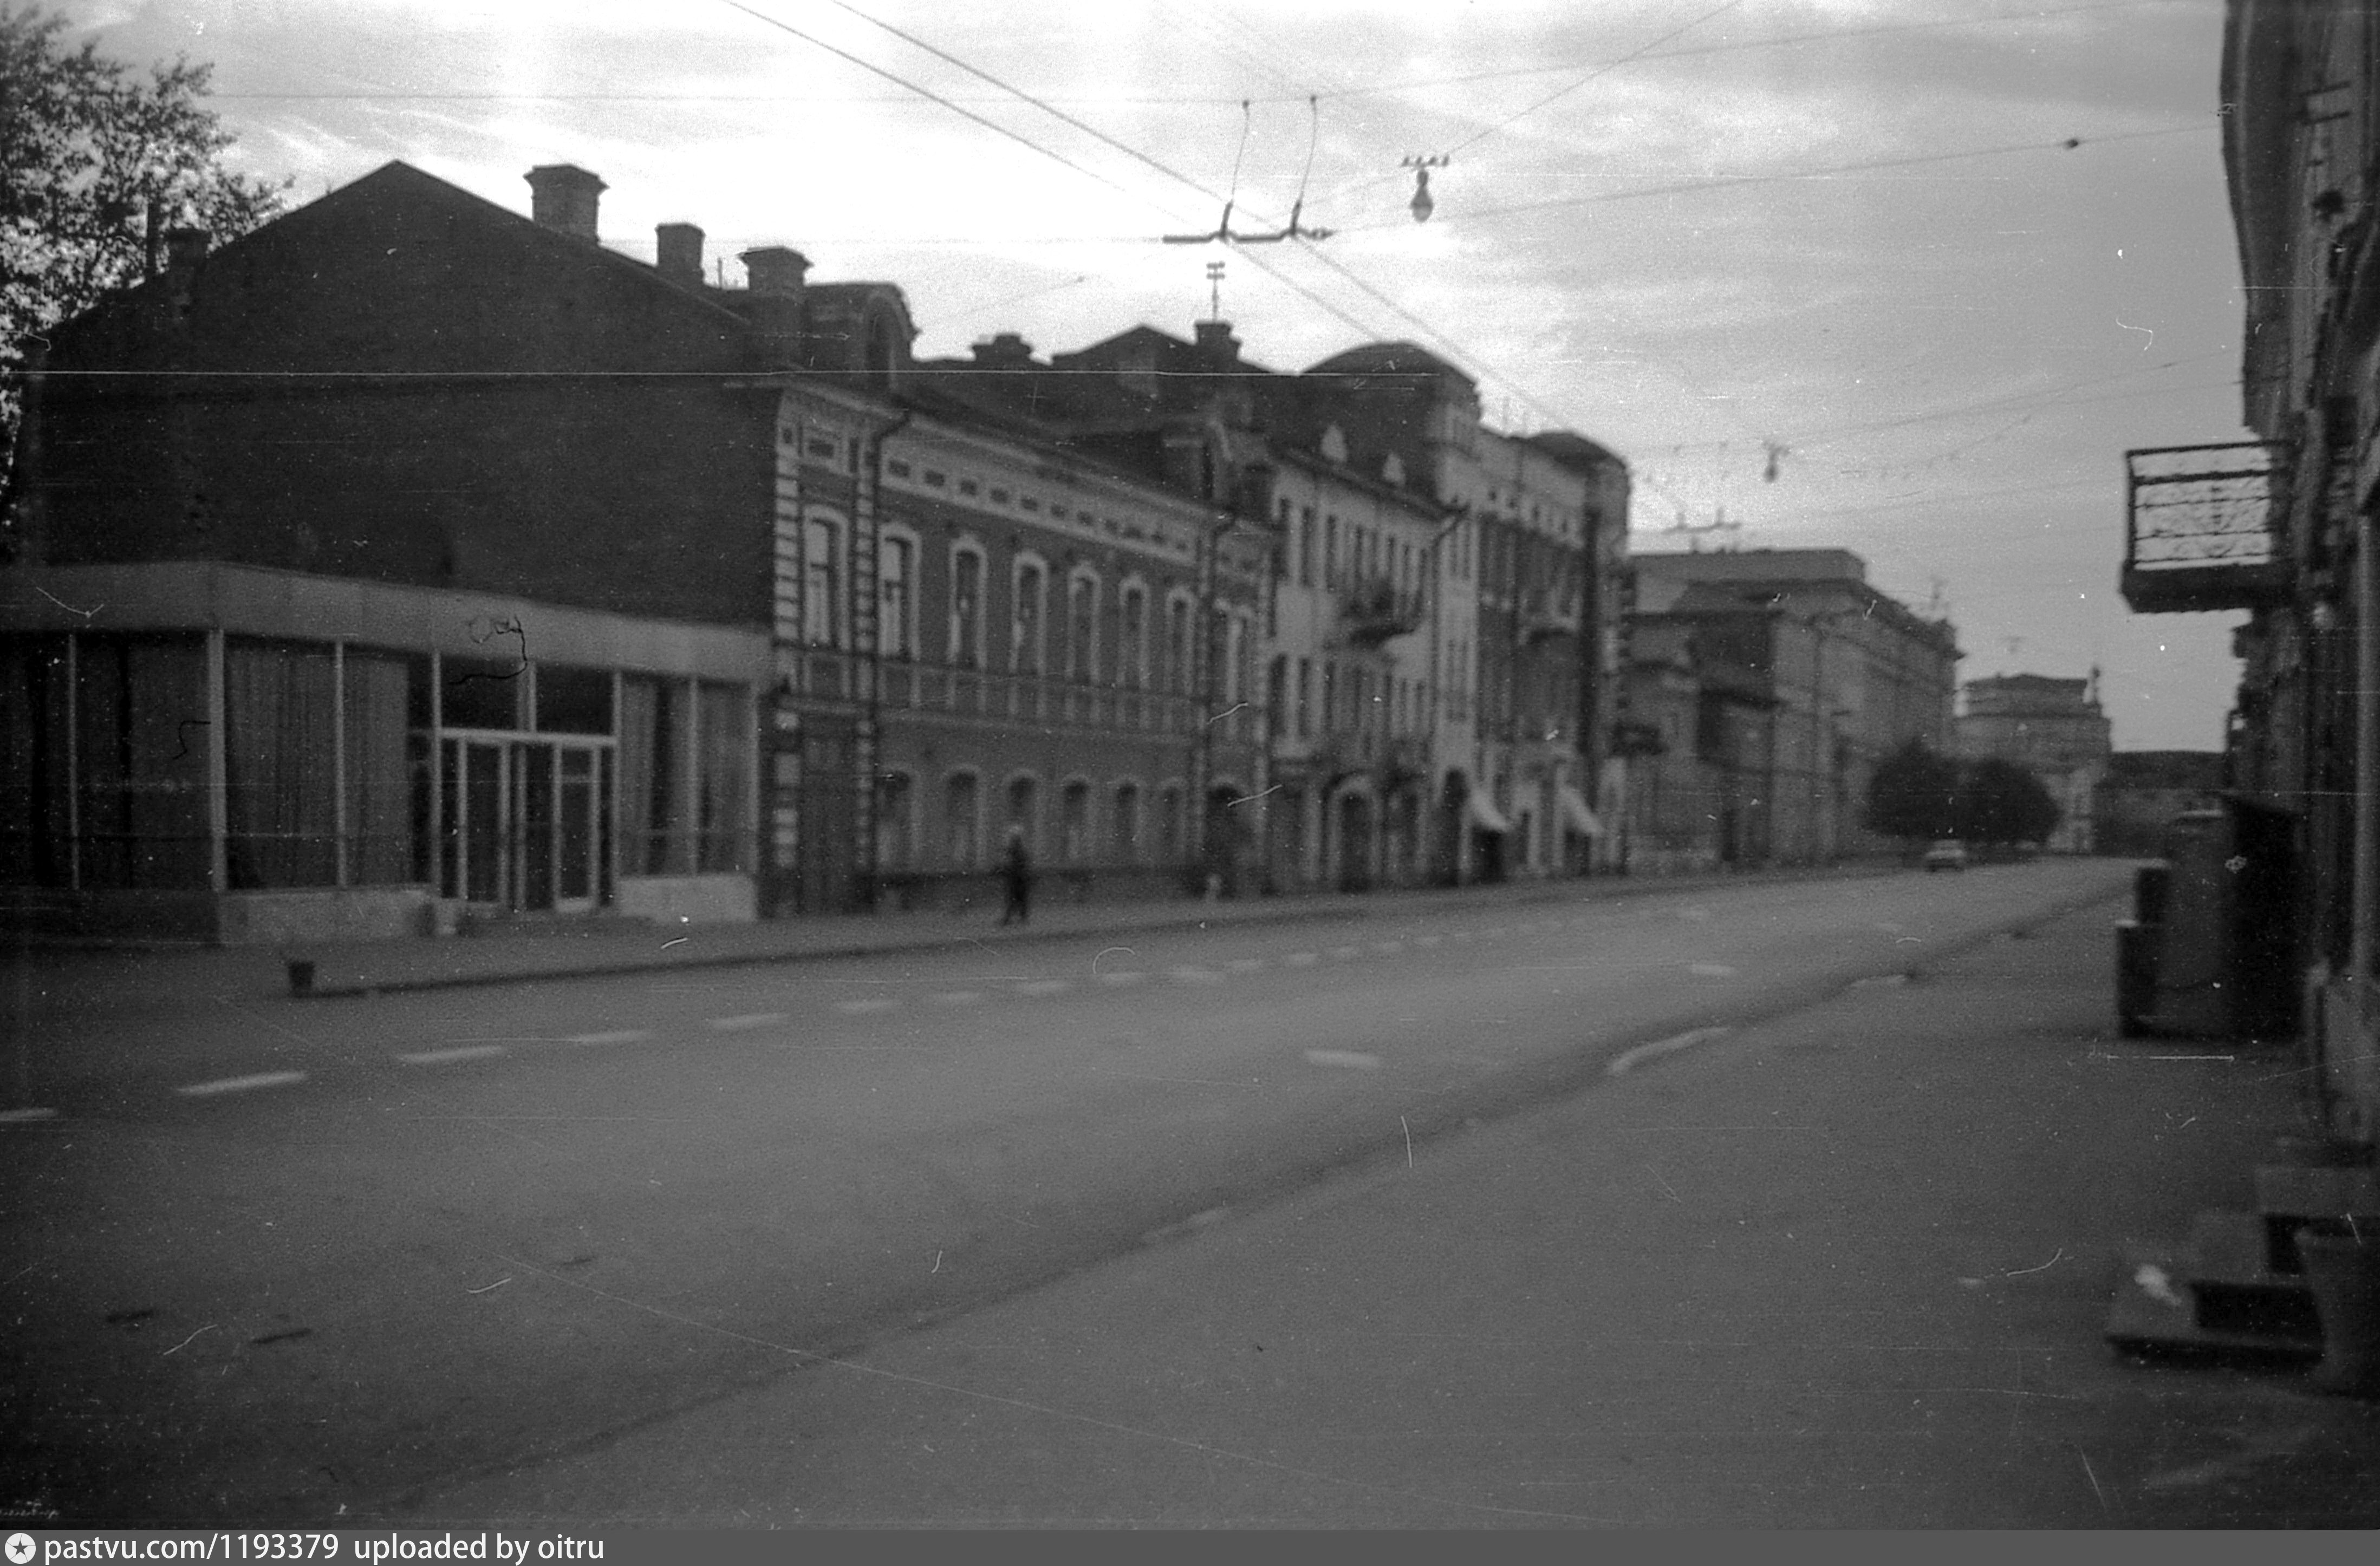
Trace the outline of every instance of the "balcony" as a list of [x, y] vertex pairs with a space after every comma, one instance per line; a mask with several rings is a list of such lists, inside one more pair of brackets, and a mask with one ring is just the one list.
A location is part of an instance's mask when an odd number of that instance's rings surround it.
[[1422, 625], [1420, 594], [1401, 590], [1387, 577], [1354, 582], [1347, 589], [1339, 612], [1342, 631], [1348, 641], [1358, 646], [1376, 647], [1393, 637], [1412, 633]]
[[2287, 601], [2291, 586], [2289, 566], [2276, 530], [2285, 519], [2291, 477], [2289, 448], [2252, 443], [2128, 451], [2127, 547], [2120, 577], [2121, 593], [2135, 613], [2180, 613], [2260, 608]]

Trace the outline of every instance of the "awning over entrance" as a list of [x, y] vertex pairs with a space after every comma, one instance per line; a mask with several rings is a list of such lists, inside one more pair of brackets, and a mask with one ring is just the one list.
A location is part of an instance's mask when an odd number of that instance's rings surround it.
[[1497, 811], [1492, 802], [1484, 791], [1475, 788], [1465, 796], [1464, 818], [1475, 828], [1493, 833], [1503, 834], [1511, 832], [1511, 824]]
[[1560, 806], [1563, 819], [1571, 831], [1588, 837], [1598, 837], [1604, 834], [1604, 828], [1575, 787], [1562, 783], [1558, 790]]

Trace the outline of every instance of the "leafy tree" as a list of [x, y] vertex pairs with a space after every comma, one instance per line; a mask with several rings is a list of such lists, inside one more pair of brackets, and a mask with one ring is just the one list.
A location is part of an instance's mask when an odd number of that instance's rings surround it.
[[1931, 840], [1955, 834], [1961, 774], [1956, 763], [1934, 751], [1921, 740], [1912, 739], [1877, 766], [1870, 779], [1867, 794], [1867, 825], [1881, 834], [1910, 840]]
[[1961, 772], [1957, 803], [1957, 835], [1970, 842], [1996, 845], [2042, 842], [2057, 827], [2062, 813], [2047, 789], [2033, 772], [2018, 764], [1994, 757], [1971, 761]]
[[68, 25], [64, 17], [11, 6], [0, 10], [0, 471], [13, 449], [27, 340], [94, 305], [108, 292], [137, 283], [151, 270], [164, 230], [184, 224], [209, 229], [219, 242], [244, 234], [278, 213], [287, 183], [270, 185], [229, 172], [221, 160], [235, 139], [201, 103], [212, 67], [180, 57], [140, 72], [98, 54], [92, 42], [70, 51], [60, 41]]

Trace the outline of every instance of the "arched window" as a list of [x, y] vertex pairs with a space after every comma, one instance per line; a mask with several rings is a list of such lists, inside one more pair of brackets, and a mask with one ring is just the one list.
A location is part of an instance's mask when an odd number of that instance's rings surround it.
[[1037, 674], [1044, 671], [1046, 579], [1046, 567], [1037, 555], [1019, 555], [1014, 570], [1013, 594], [1014, 607], [1011, 639], [1011, 668], [1015, 673]]
[[963, 544], [954, 546], [952, 557], [952, 581], [950, 620], [950, 662], [956, 667], [972, 669], [982, 666], [984, 558], [980, 546]]
[[879, 548], [880, 610], [878, 623], [878, 648], [893, 658], [910, 658], [917, 652], [914, 616], [915, 573], [917, 543], [912, 536], [887, 531], [880, 539]]
[[953, 773], [945, 781], [943, 807], [943, 839], [946, 860], [951, 868], [963, 870], [976, 868], [980, 862], [978, 783], [977, 774], [969, 771]]
[[876, 863], [880, 870], [898, 871], [915, 868], [914, 792], [912, 780], [907, 773], [892, 772], [879, 779], [875, 806], [877, 847]]
[[1069, 781], [1062, 789], [1060, 856], [1063, 863], [1074, 865], [1087, 864], [1091, 856], [1090, 787], [1087, 781]]
[[1138, 863], [1141, 857], [1140, 831], [1140, 789], [1136, 783], [1127, 782], [1118, 784], [1114, 793], [1111, 820], [1112, 856], [1119, 863], [1128, 865]]
[[838, 520], [814, 516], [806, 522], [803, 607], [805, 641], [811, 646], [841, 646], [843, 613], [841, 600], [843, 529]]
[[1146, 688], [1148, 666], [1148, 589], [1137, 582], [1126, 584], [1122, 590], [1119, 624], [1118, 675], [1120, 684], [1128, 691]]
[[1075, 681], [1090, 682], [1097, 678], [1097, 623], [1099, 586], [1097, 576], [1086, 571], [1076, 573], [1069, 581], [1067, 640], [1067, 676]]
[[1028, 853], [1038, 853], [1039, 848], [1038, 834], [1038, 793], [1035, 780], [1029, 776], [1020, 776], [1011, 780], [1007, 788], [1005, 828], [1020, 832]]
[[1179, 862], [1184, 855], [1183, 796], [1180, 784], [1168, 783], [1159, 793], [1157, 835], [1159, 851], [1165, 862]]

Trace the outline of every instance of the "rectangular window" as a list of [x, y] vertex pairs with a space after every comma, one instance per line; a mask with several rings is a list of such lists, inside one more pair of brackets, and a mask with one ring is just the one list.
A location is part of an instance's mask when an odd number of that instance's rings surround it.
[[959, 668], [978, 668], [981, 660], [981, 632], [983, 557], [974, 551], [960, 551], [953, 556], [951, 662]]
[[684, 773], [686, 706], [683, 683], [631, 674], [622, 678], [618, 763], [622, 872], [630, 875], [682, 874], [688, 867]]
[[[347, 873], [350, 883], [360, 885], [395, 884], [427, 877], [417, 833], [427, 812], [417, 809], [408, 721], [411, 686], [427, 680], [427, 659], [348, 648], [344, 657]], [[601, 674], [603, 733], [611, 727], [611, 677]], [[540, 670], [540, 698], [548, 672]]]
[[1043, 671], [1043, 636], [1044, 573], [1038, 565], [1026, 564], [1018, 565], [1015, 579], [1011, 668], [1017, 673], [1038, 674]]
[[1295, 702], [1296, 711], [1296, 733], [1299, 738], [1310, 738], [1314, 731], [1314, 717], [1313, 666], [1309, 658], [1300, 657], [1297, 662]]
[[1328, 516], [1326, 520], [1323, 564], [1325, 587], [1336, 589], [1340, 584], [1338, 522], [1335, 516]]
[[748, 812], [747, 768], [751, 744], [755, 736], [745, 686], [703, 681], [698, 686], [697, 869], [705, 872], [735, 871], [747, 868], [744, 849]]
[[526, 665], [522, 661], [447, 656], [439, 661], [443, 684], [441, 715], [442, 727], [517, 732], [525, 726], [519, 702]]
[[539, 733], [609, 735], [613, 723], [613, 680], [610, 671], [540, 663], [535, 677], [535, 727]]
[[878, 633], [880, 650], [895, 658], [907, 658], [915, 653], [911, 609], [912, 583], [915, 546], [908, 539], [888, 538], [880, 540], [879, 564], [880, 604]]
[[1267, 697], [1267, 732], [1273, 738], [1283, 737], [1287, 731], [1287, 659], [1277, 655], [1269, 664]]
[[1315, 581], [1315, 510], [1307, 505], [1301, 510], [1297, 537], [1297, 580], [1300, 586], [1312, 587]]
[[336, 883], [337, 701], [334, 649], [329, 645], [226, 639], [225, 650], [225, 798], [229, 884], [237, 889], [331, 886]]
[[68, 884], [70, 758], [71, 738], [67, 731], [67, 641], [64, 635], [0, 638], [0, 884], [61, 887]]
[[809, 646], [841, 646], [840, 553], [841, 529], [833, 523], [812, 519], [807, 524], [803, 606], [805, 639]]

